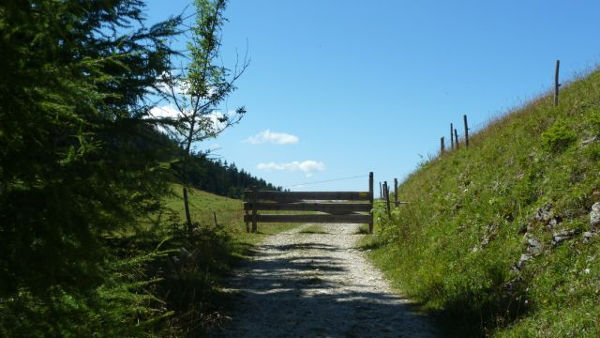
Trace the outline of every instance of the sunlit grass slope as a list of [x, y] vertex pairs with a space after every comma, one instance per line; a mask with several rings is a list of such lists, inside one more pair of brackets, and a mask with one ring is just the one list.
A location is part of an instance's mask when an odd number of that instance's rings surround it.
[[[267, 235], [274, 234], [293, 227], [293, 224], [283, 224], [277, 223], [259, 224], [257, 233], [251, 234], [246, 233], [246, 226], [243, 220], [244, 213], [242, 200], [228, 198], [192, 188], [189, 189], [190, 211], [192, 221], [204, 226], [215, 227], [215, 215], [216, 217], [218, 226], [223, 228], [232, 237], [235, 242], [250, 244], [257, 244]], [[151, 229], [153, 225], [160, 226], [170, 223], [185, 223], [185, 213], [182, 194], [182, 187], [175, 183], [172, 187], [172, 192], [164, 201], [164, 210], [160, 213], [153, 214], [150, 219], [141, 222]]]
[[469, 149], [461, 148], [424, 163], [402, 183], [398, 197], [411, 203], [394, 210], [391, 221], [380, 211], [378, 233], [365, 245], [374, 249], [371, 253], [374, 260], [392, 279], [399, 289], [423, 302], [426, 308], [437, 314], [452, 335], [487, 335], [505, 337], [523, 337], [600, 336], [600, 241], [590, 224], [590, 212], [593, 204], [600, 201], [600, 70], [561, 88], [560, 106], [554, 107], [551, 95], [538, 99], [494, 122], [472, 137]]

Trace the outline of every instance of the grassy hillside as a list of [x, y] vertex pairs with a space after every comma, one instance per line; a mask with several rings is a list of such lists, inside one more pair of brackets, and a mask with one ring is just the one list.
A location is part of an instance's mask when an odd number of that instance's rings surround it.
[[[234, 243], [244, 246], [255, 244], [261, 242], [264, 237], [271, 234], [274, 234], [293, 227], [293, 224], [283, 224], [279, 223], [259, 224], [257, 233], [251, 234], [246, 233], [246, 228], [243, 219], [244, 212], [242, 200], [225, 197], [192, 188], [189, 190], [190, 206], [190, 212], [193, 221], [203, 225], [211, 226], [214, 225], [214, 216], [216, 215], [218, 225], [223, 228], [231, 236]], [[165, 199], [164, 204], [166, 208], [164, 212], [153, 216], [151, 223], [155, 223], [160, 217], [163, 221], [166, 219], [179, 223], [185, 222], [185, 218], [181, 185], [172, 185], [172, 194]]]
[[392, 279], [399, 289], [422, 302], [426, 308], [437, 314], [452, 334], [488, 335], [501, 337], [600, 336], [600, 240], [590, 222], [591, 206], [600, 199], [600, 70], [584, 78], [562, 87], [559, 106], [554, 108], [551, 96], [544, 96], [494, 122], [472, 137], [469, 149], [461, 148], [426, 162], [403, 182], [399, 190], [400, 199], [411, 202], [394, 210], [391, 220], [379, 212], [378, 233], [364, 246], [372, 248], [371, 257]]

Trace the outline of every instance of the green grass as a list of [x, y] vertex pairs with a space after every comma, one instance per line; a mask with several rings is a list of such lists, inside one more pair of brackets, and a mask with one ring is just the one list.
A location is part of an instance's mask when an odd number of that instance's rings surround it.
[[361, 224], [358, 229], [357, 228], [356, 234], [366, 235], [369, 234], [369, 225], [365, 224]]
[[[400, 197], [412, 203], [395, 208], [389, 220], [382, 209], [376, 210], [376, 236], [363, 238], [363, 246], [373, 249], [370, 254], [375, 263], [392, 279], [395, 287], [424, 304], [425, 308], [436, 316], [451, 335], [485, 335], [501, 337], [554, 337], [573, 336], [600, 337], [600, 241], [597, 236], [589, 243], [584, 243], [582, 233], [589, 230], [589, 214], [592, 203], [600, 201], [600, 141], [583, 144], [587, 140], [600, 135], [600, 70], [562, 87], [559, 106], [553, 107], [551, 95], [543, 96], [491, 123], [484, 129], [472, 136], [469, 149], [461, 148], [426, 161], [402, 183], [399, 189]], [[526, 233], [539, 241], [542, 246], [541, 254], [529, 260], [519, 269], [513, 268], [528, 248]], [[535, 220], [536, 211], [548, 204], [558, 224], [551, 230], [546, 221]], [[579, 233], [555, 247], [551, 244], [553, 232], [575, 229]]]
[[317, 224], [313, 224], [315, 225], [311, 225], [303, 229], [298, 233], [302, 234], [330, 234], [322, 227], [324, 226]]
[[[209, 226], [214, 226], [216, 217], [218, 225], [222, 227], [232, 238], [236, 243], [246, 245], [254, 245], [260, 243], [267, 236], [291, 229], [298, 225], [291, 224], [279, 223], [258, 224], [258, 231], [255, 233], [246, 233], [246, 225], [243, 221], [244, 212], [243, 209], [243, 201], [221, 196], [191, 188], [189, 192], [190, 214], [193, 222], [197, 222], [202, 225]], [[163, 205], [164, 209], [160, 212], [156, 213], [149, 218], [144, 220], [140, 220], [140, 225], [149, 230], [154, 231], [160, 231], [160, 227], [164, 226], [165, 222], [172, 222], [181, 223], [185, 222], [185, 212], [183, 203], [182, 190], [181, 185], [175, 184], [172, 187], [172, 194], [165, 198]]]

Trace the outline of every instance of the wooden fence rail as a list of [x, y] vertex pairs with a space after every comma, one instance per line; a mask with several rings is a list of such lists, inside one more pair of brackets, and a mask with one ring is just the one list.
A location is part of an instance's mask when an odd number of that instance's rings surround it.
[[[257, 232], [257, 222], [266, 223], [272, 222], [283, 223], [297, 222], [306, 223], [345, 223], [368, 224], [370, 234], [373, 230], [373, 175], [372, 171], [369, 175], [369, 191], [354, 191], [348, 192], [342, 191], [298, 192], [265, 191], [255, 190], [248, 190], [245, 194], [244, 208], [245, 212], [244, 219], [246, 223], [246, 231], [250, 231], [249, 223], [252, 224], [251, 232]], [[260, 214], [259, 211], [307, 211], [320, 212], [320, 214]]]

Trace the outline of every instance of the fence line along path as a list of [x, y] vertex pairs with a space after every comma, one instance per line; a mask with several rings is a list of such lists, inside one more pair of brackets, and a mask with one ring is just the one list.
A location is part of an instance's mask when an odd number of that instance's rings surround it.
[[[307, 191], [301, 192], [297, 191], [291, 192], [254, 190], [246, 190], [244, 208], [245, 212], [244, 219], [246, 223], [246, 231], [250, 231], [249, 223], [252, 223], [251, 231], [256, 233], [258, 222], [265, 223], [275, 222], [280, 223], [343, 223], [368, 224], [370, 234], [373, 230], [373, 173], [369, 173], [369, 191]], [[300, 211], [319, 212], [315, 214], [262, 214], [258, 211]]]

